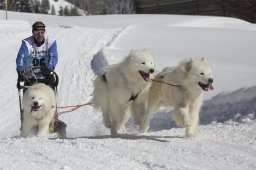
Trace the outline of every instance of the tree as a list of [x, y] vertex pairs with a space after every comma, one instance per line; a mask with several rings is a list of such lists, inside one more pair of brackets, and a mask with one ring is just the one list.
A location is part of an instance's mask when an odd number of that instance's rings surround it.
[[65, 6], [64, 11], [64, 16], [69, 16], [70, 14], [69, 10], [67, 6]]
[[32, 8], [30, 2], [27, 0], [20, 0], [20, 4], [18, 6], [17, 11], [22, 12], [27, 12], [31, 13], [32, 12]]
[[75, 7], [71, 7], [70, 14], [70, 16], [79, 16], [79, 13], [76, 7], [74, 6]]
[[55, 9], [53, 5], [52, 6], [51, 11], [51, 15], [56, 15]]
[[69, 2], [76, 5], [79, 8], [84, 10], [85, 12], [90, 14], [91, 15], [95, 15], [114, 14], [129, 14], [134, 13], [134, 0], [66, 0]]
[[50, 5], [49, 0], [42, 0], [41, 3], [41, 13], [48, 14], [48, 12], [50, 9]]
[[[78, 9], [80, 9], [84, 10], [84, 14], [85, 13], [89, 15], [94, 15], [115, 14], [129, 14], [134, 13], [134, 0], [65, 0], [67, 1], [74, 5], [77, 9], [76, 8], [75, 10], [73, 6], [69, 11], [69, 8], [65, 7], [65, 10], [62, 6], [57, 13], [57, 15], [78, 15]], [[8, 0], [9, 3], [8, 10], [14, 11], [31, 12], [48, 14], [49, 13], [53, 14], [55, 9], [50, 8], [50, 5], [49, 0]], [[58, 2], [58, 0], [53, 1]], [[55, 13], [56, 15], [56, 10]]]
[[60, 6], [59, 15], [62, 16], [64, 15], [64, 11], [62, 6]]
[[40, 13], [40, 11], [38, 6], [37, 3], [34, 7], [34, 12], [36, 13]]

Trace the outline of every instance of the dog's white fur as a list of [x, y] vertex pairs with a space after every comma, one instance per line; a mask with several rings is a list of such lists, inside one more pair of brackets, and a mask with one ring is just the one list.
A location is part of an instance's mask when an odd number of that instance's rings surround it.
[[[150, 77], [154, 71], [154, 61], [153, 57], [151, 53], [147, 48], [143, 50], [132, 50], [129, 56], [125, 58], [125, 60], [117, 64], [107, 66], [102, 69], [102, 74], [95, 79], [94, 84], [94, 89], [92, 102], [95, 108], [100, 108], [102, 112], [103, 117], [103, 121], [106, 127], [110, 129], [112, 135], [116, 135], [122, 133], [124, 129], [124, 125], [130, 117], [130, 112], [137, 111], [136, 109], [133, 109], [135, 103], [140, 103], [141, 106], [145, 102], [145, 98], [143, 94], [148, 94], [143, 91], [147, 91], [149, 89], [149, 85]], [[144, 78], [140, 73], [142, 71], [147, 74]]]
[[[161, 106], [166, 107], [174, 107], [174, 110], [172, 114], [172, 117], [176, 124], [182, 126], [186, 128], [186, 136], [191, 137], [196, 136], [199, 122], [199, 112], [202, 105], [203, 97], [203, 91], [206, 90], [213, 89], [212, 85], [213, 79], [213, 75], [212, 70], [206, 59], [202, 58], [203, 59], [192, 59], [181, 62], [177, 67], [168, 67], [164, 69], [157, 76], [156, 74], [155, 80], [164, 82], [180, 86], [173, 86], [162, 83], [156, 82], [152, 83], [149, 91], [148, 106], [148, 111], [139, 113], [140, 120], [136, 122], [142, 132], [146, 132], [149, 128], [149, 122], [151, 118], [153, 113], [157, 111]], [[205, 84], [204, 89], [199, 85], [199, 81], [200, 82]]]
[[[42, 83], [38, 83], [28, 87], [24, 93], [22, 103], [24, 111], [23, 121], [22, 123], [21, 136], [23, 137], [27, 137], [30, 135], [32, 127], [34, 126], [38, 126], [37, 136], [42, 137], [47, 135], [49, 131], [49, 125], [52, 120], [53, 120], [54, 114], [56, 110], [56, 101], [54, 92], [52, 88]], [[35, 103], [38, 103], [38, 110], [34, 109], [35, 105]]]

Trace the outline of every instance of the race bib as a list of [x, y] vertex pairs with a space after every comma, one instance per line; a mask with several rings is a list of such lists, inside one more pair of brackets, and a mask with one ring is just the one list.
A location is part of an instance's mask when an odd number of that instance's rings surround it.
[[37, 56], [33, 57], [29, 56], [30, 57], [27, 57], [26, 63], [27, 67], [37, 67], [41, 66], [42, 67], [46, 67], [48, 62], [48, 57], [46, 56]]

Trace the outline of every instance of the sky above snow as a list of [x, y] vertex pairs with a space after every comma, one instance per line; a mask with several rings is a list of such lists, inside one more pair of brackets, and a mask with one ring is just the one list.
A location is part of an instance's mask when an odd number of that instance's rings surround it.
[[222, 124], [213, 123], [199, 127], [199, 136], [194, 139], [184, 138], [184, 129], [176, 127], [168, 130], [152, 131], [145, 134], [137, 134], [136, 130], [130, 127], [127, 130], [127, 134], [114, 139], [110, 137], [109, 130], [103, 126], [101, 113], [88, 106], [71, 113], [62, 114], [60, 118], [68, 124], [67, 134], [69, 139], [63, 140], [31, 137], [27, 139], [19, 138], [19, 129], [20, 125], [18, 95], [16, 83], [15, 59], [22, 40], [31, 35], [31, 26], [35, 21], [40, 20], [46, 24], [47, 35], [57, 39], [59, 55], [59, 61], [56, 71], [60, 78], [58, 90], [58, 106], [82, 104], [90, 100], [93, 88], [92, 84], [95, 76], [91, 67], [91, 62], [95, 54], [101, 51], [105, 54], [107, 61], [111, 64], [118, 62], [128, 55], [131, 49], [149, 48], [155, 56], [156, 70], [160, 70], [167, 66], [174, 66], [184, 59], [194, 57], [198, 58], [206, 57], [213, 69], [214, 75], [214, 90], [205, 93], [205, 99], [209, 99], [217, 94], [255, 85], [256, 81], [255, 77], [256, 73], [255, 64], [256, 25], [241, 20], [223, 17], [213, 17], [170, 15], [121, 15], [66, 17], [23, 13], [8, 12], [8, 21], [5, 20], [5, 11], [0, 11], [0, 40], [1, 58], [0, 67], [1, 85], [0, 92], [3, 96], [0, 100], [0, 169], [99, 169], [223, 169], [256, 169], [256, 121], [250, 121], [239, 123], [229, 122]]

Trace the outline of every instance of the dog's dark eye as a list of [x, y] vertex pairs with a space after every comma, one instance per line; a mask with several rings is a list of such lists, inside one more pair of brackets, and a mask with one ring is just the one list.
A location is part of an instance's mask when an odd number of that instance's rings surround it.
[[202, 73], [201, 71], [200, 75], [204, 75], [203, 71]]
[[32, 97], [33, 100], [35, 97]]
[[145, 65], [145, 62], [140, 63], [143, 65]]

